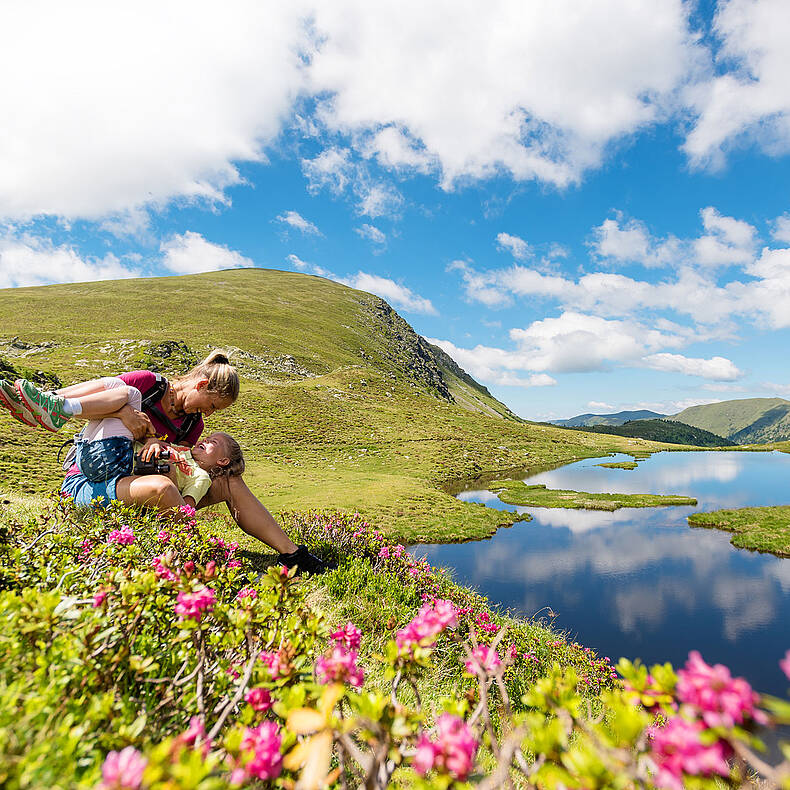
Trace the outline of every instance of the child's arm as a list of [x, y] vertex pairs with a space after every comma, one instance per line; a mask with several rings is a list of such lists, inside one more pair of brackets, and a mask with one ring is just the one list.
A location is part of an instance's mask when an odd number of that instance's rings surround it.
[[195, 500], [192, 496], [188, 495], [183, 495], [182, 497], [184, 500], [185, 504], [194, 509], [196, 508], [196, 504]]

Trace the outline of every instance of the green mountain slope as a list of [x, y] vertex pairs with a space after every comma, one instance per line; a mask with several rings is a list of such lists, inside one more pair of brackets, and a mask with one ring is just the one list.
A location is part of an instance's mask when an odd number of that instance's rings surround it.
[[575, 427], [605, 425], [612, 426], [618, 426], [630, 421], [651, 419], [664, 417], [665, 415], [647, 410], [637, 410], [633, 411], [622, 411], [617, 413], [607, 414], [593, 414], [589, 413], [580, 415], [564, 420], [552, 420], [551, 424], [566, 427]]
[[[247, 482], [273, 511], [328, 507], [359, 512], [381, 528], [406, 541], [437, 541], [484, 536], [517, 515], [459, 501], [448, 493], [457, 481], [510, 469], [544, 466], [631, 448], [637, 440], [591, 435], [520, 421], [454, 363], [427, 343], [382, 299], [323, 279], [296, 273], [251, 269], [198, 275], [0, 290], [0, 355], [13, 365], [57, 375], [64, 384], [143, 366], [158, 366], [168, 373], [180, 370], [215, 346], [230, 348], [243, 380], [239, 402], [208, 420], [208, 430], [226, 430], [239, 439], [248, 462]], [[33, 492], [55, 490], [61, 474], [54, 453], [64, 437], [21, 426], [0, 412], [0, 486]]]
[[575, 429], [591, 432], [641, 438], [668, 443], [704, 447], [718, 447], [735, 445], [736, 442], [695, 427], [671, 420], [651, 419], [649, 420], [635, 420], [619, 426], [605, 425], [588, 426]]
[[763, 443], [790, 439], [790, 401], [779, 398], [752, 398], [726, 401], [692, 407], [675, 415], [670, 419], [700, 428], [730, 439], [738, 444]]

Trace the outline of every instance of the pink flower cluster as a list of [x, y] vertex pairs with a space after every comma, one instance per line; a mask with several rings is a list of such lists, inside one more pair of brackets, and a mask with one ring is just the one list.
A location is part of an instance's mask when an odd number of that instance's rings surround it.
[[446, 629], [457, 625], [457, 609], [450, 601], [443, 599], [437, 599], [431, 603], [426, 603], [420, 609], [417, 615], [406, 627], [398, 631], [396, 635], [396, 643], [400, 649], [412, 652], [416, 646], [431, 647], [436, 643], [436, 637]]
[[227, 543], [221, 538], [215, 536], [209, 537], [209, 543], [219, 550], [221, 555], [221, 559], [227, 563], [229, 567], [241, 567], [241, 562], [235, 558], [235, 554], [239, 547], [238, 542], [234, 541]]
[[270, 676], [273, 680], [288, 675], [291, 671], [291, 667], [287, 657], [279, 651], [262, 651], [259, 656], [259, 660], [266, 666], [269, 672]]
[[82, 541], [80, 545], [80, 549], [79, 560], [82, 562], [86, 561], [91, 555], [92, 549], [94, 544], [92, 539], [87, 538]]
[[253, 751], [252, 759], [241, 767], [236, 768], [231, 775], [231, 783], [239, 784], [248, 778], [252, 777], [266, 781], [280, 776], [282, 768], [282, 756], [280, 752], [282, 739], [278, 725], [272, 722], [266, 721], [253, 728], [246, 728], [241, 744], [241, 751]]
[[315, 669], [318, 680], [322, 683], [347, 683], [353, 687], [358, 689], [362, 687], [364, 679], [364, 672], [357, 664], [357, 651], [350, 649], [342, 642], [336, 642], [328, 654], [319, 658], [316, 662]]
[[116, 529], [111, 531], [108, 537], [108, 543], [116, 543], [120, 545], [132, 545], [135, 541], [135, 537], [131, 528], [125, 525], [120, 530]]
[[179, 620], [192, 619], [199, 623], [204, 613], [212, 611], [216, 600], [215, 590], [207, 587], [203, 587], [194, 593], [179, 592], [175, 608], [175, 613], [179, 616]]
[[354, 650], [358, 650], [361, 643], [361, 632], [350, 620], [346, 625], [331, 633], [330, 636], [336, 643], [342, 643], [348, 648]]
[[176, 573], [169, 567], [172, 557], [166, 554], [155, 557], [152, 561], [152, 564], [157, 577], [162, 578], [168, 581], [176, 581], [178, 577]]
[[790, 650], [787, 650], [785, 656], [779, 663], [780, 667], [789, 680], [790, 678]]
[[699, 734], [706, 728], [702, 721], [691, 722], [679, 716], [668, 719], [664, 726], [651, 728], [649, 733], [651, 740], [651, 757], [657, 769], [655, 780], [657, 786], [671, 790], [683, 790], [682, 774], [709, 776], [713, 774], [727, 776], [729, 772], [725, 744], [719, 740], [711, 745], [703, 745]]
[[449, 714], [441, 714], [436, 721], [436, 737], [433, 741], [427, 734], [423, 733], [416, 744], [416, 753], [412, 761], [412, 766], [422, 777], [432, 768], [441, 773], [446, 773], [457, 780], [464, 781], [472, 770], [478, 746], [478, 742], [467, 724], [459, 717]]
[[101, 606], [106, 598], [108, 592], [101, 588], [98, 592], [93, 595], [93, 608], [97, 608]]
[[704, 721], [708, 727], [731, 727], [747, 718], [763, 723], [766, 717], [755, 707], [760, 698], [745, 679], [731, 676], [730, 670], [726, 666], [718, 664], [711, 667], [705, 663], [698, 651], [691, 651], [685, 668], [678, 671], [678, 680], [676, 688], [676, 695], [679, 701], [691, 707]]
[[[474, 621], [475, 627], [484, 633], [489, 634], [495, 634], [499, 629], [496, 624], [491, 622], [491, 617], [489, 611], [482, 611], [475, 617]], [[562, 643], [556, 642], [557, 646]]]
[[158, 539], [160, 542], [167, 543], [171, 540], [171, 533], [166, 530], [161, 530], [158, 534]]
[[254, 687], [247, 692], [245, 699], [256, 712], [264, 712], [270, 709], [273, 703], [271, 695], [268, 689], [261, 687]]
[[100, 790], [137, 790], [141, 787], [143, 773], [148, 761], [133, 747], [129, 746], [119, 752], [111, 751], [107, 756], [102, 766], [102, 782], [99, 786]]
[[193, 748], [199, 743], [204, 757], [207, 755], [211, 747], [211, 741], [206, 739], [206, 732], [204, 724], [198, 716], [192, 716], [190, 720], [188, 729], [178, 736], [176, 741], [181, 744]]
[[487, 675], [496, 675], [504, 665], [495, 649], [486, 645], [478, 645], [472, 652], [471, 657], [466, 659], [464, 663], [466, 671], [470, 674], [476, 675], [481, 673]]
[[248, 598], [252, 601], [257, 598], [257, 592], [254, 588], [250, 587], [245, 587], [240, 589], [236, 596], [236, 601], [243, 601]]

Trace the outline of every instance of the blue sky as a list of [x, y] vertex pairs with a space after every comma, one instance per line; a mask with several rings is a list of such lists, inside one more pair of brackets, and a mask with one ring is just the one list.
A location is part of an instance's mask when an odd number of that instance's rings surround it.
[[217, 15], [207, 3], [141, 3], [126, 7], [98, 2], [3, 4], [0, 12], [0, 287], [198, 272], [248, 265], [321, 275], [384, 296], [420, 333], [438, 344], [520, 415], [537, 420], [642, 407], [672, 414], [693, 403], [744, 397], [790, 397], [786, 357], [790, 309], [790, 5], [784, 0], [732, 0], [720, 3], [635, 0], [498, 0], [492, 3], [340, 0], [285, 4], [233, 0]]

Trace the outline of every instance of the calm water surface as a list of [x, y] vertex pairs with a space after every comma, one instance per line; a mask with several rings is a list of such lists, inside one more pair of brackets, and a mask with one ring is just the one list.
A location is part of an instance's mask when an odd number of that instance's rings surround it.
[[594, 492], [685, 494], [699, 499], [696, 507], [622, 509], [611, 512], [505, 506], [488, 491], [465, 491], [458, 498], [531, 514], [534, 520], [498, 531], [491, 539], [469, 543], [418, 547], [433, 565], [453, 568], [458, 582], [476, 587], [491, 600], [527, 616], [550, 609], [557, 613], [556, 626], [616, 661], [619, 656], [638, 657], [648, 663], [668, 661], [682, 665], [690, 649], [699, 649], [707, 662], [724, 662], [762, 691], [784, 696], [789, 684], [776, 663], [790, 646], [790, 560], [731, 547], [728, 532], [689, 528], [685, 518], [692, 512], [734, 507], [790, 504], [790, 455], [779, 453], [714, 452], [657, 453], [633, 471], [605, 469], [595, 464], [631, 459], [627, 456], [586, 460], [528, 478], [529, 483], [544, 483], [549, 487]]

